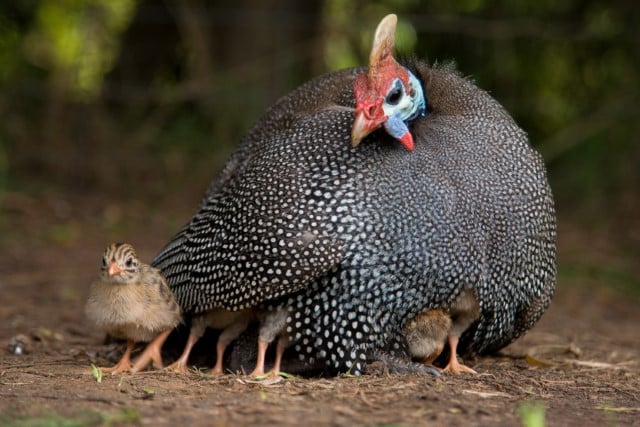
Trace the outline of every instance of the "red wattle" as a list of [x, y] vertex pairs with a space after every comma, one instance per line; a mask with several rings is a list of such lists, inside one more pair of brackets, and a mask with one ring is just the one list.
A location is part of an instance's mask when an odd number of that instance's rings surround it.
[[402, 137], [398, 138], [398, 139], [402, 144], [408, 151], [412, 151], [414, 148], [414, 143], [413, 138], [410, 132], [406, 132]]

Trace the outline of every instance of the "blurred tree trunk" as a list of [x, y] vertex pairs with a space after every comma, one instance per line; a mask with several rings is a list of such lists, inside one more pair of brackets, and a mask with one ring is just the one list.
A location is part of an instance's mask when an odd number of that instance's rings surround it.
[[[167, 0], [162, 3], [151, 0], [142, 0], [123, 39], [123, 48], [116, 65], [108, 76], [106, 98], [112, 112], [131, 128], [132, 148], [145, 146], [147, 151], [158, 150], [158, 137], [170, 135], [166, 127], [177, 125], [176, 116], [206, 119], [210, 135], [207, 151], [211, 155], [221, 149], [222, 155], [238, 144], [241, 135], [269, 105], [293, 87], [311, 77], [322, 54], [321, 41], [323, 1], [265, 0], [239, 0], [232, 3], [219, 0]], [[183, 156], [189, 156], [184, 142], [177, 137], [165, 146], [183, 147]]]
[[[137, 94], [139, 100], [153, 96], [154, 87], [149, 84], [159, 77], [165, 80], [174, 79], [181, 84], [179, 100], [199, 98], [197, 102], [212, 95], [221, 86], [229, 84], [227, 78], [241, 83], [242, 91], [233, 90], [239, 98], [255, 85], [268, 93], [266, 101], [271, 101], [311, 75], [317, 56], [322, 55], [320, 34], [323, 4], [321, 0], [300, 1], [288, 0], [237, 0], [230, 6], [228, 1], [214, 0], [168, 0], [163, 4], [150, 0], [142, 0], [130, 27], [124, 36], [123, 47], [118, 63], [109, 76], [112, 100], [128, 101]], [[211, 102], [220, 103], [226, 101], [218, 99]]]

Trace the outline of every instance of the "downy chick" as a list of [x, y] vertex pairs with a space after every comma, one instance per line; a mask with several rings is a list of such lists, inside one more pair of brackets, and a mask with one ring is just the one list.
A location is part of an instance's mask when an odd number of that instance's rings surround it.
[[[111, 368], [101, 368], [105, 372], [117, 373], [128, 372], [134, 373], [143, 369], [152, 361], [155, 367], [162, 368], [161, 348], [168, 335], [181, 321], [181, 310], [164, 278], [157, 269], [140, 262], [133, 247], [125, 243], [114, 243], [107, 247], [104, 253], [99, 279], [91, 285], [90, 294], [85, 307], [86, 316], [105, 332], [114, 337], [128, 340], [126, 350], [119, 362]], [[135, 342], [150, 342], [132, 367], [130, 358]]]

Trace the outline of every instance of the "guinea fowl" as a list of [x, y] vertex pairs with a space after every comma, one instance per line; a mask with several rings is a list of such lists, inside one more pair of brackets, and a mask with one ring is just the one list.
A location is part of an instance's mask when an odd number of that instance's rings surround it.
[[472, 290], [468, 289], [464, 289], [449, 310], [452, 322], [452, 325], [447, 335], [448, 342], [450, 351], [449, 356], [449, 361], [443, 370], [455, 373], [465, 372], [470, 373], [476, 373], [473, 369], [459, 362], [457, 358], [457, 348], [460, 336], [480, 315], [480, 309], [477, 298]]
[[477, 373], [472, 369], [457, 360], [457, 346], [460, 335], [477, 319], [480, 313], [477, 299], [471, 290], [465, 289], [447, 312], [440, 309], [431, 309], [418, 315], [406, 323], [402, 332], [406, 342], [407, 351], [411, 357], [420, 359], [421, 363], [429, 365], [440, 355], [444, 348], [445, 340], [449, 345], [450, 349], [448, 362], [443, 370], [455, 373], [465, 372], [470, 373]]
[[407, 349], [410, 355], [414, 358], [418, 358], [420, 362], [426, 365], [431, 365], [436, 358], [440, 355], [444, 348], [446, 340], [451, 329], [452, 321], [450, 315], [439, 309], [432, 309], [420, 314], [407, 322], [402, 331], [407, 343]]
[[156, 257], [153, 264], [162, 270], [184, 311], [196, 315], [216, 309], [266, 311], [270, 306], [288, 314], [278, 334], [305, 363], [322, 363], [329, 372], [363, 373], [368, 356], [402, 339], [403, 326], [410, 320], [430, 309], [451, 310], [465, 289], [473, 289], [480, 313], [461, 333], [458, 349], [463, 353], [489, 353], [504, 347], [531, 327], [548, 307], [555, 287], [556, 230], [554, 204], [542, 160], [519, 127], [496, 101], [448, 66], [431, 66], [414, 59], [399, 65], [392, 57], [396, 19], [392, 14], [381, 21], [375, 37], [369, 67], [343, 70], [318, 77], [277, 101], [249, 131], [203, 199], [199, 210]]
[[[90, 292], [85, 308], [86, 316], [103, 330], [114, 337], [127, 339], [127, 347], [121, 359], [114, 367], [101, 369], [112, 374], [126, 372], [136, 372], [144, 369], [151, 361], [157, 367], [162, 367], [162, 360], [160, 350], [169, 333], [182, 321], [180, 308], [166, 282], [158, 270], [140, 262], [133, 247], [125, 243], [116, 243], [108, 246], [103, 254], [100, 278], [91, 285]], [[137, 341], [151, 341], [132, 367], [130, 357], [134, 346]]]

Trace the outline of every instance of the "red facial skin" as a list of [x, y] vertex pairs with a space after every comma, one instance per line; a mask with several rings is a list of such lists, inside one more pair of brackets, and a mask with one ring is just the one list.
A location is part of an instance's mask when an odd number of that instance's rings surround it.
[[[374, 66], [370, 67], [369, 72], [358, 75], [354, 84], [354, 94], [356, 99], [355, 118], [352, 130], [352, 145], [356, 147], [362, 139], [384, 124], [388, 118], [383, 109], [384, 100], [394, 80], [398, 77], [404, 85], [407, 94], [409, 90], [409, 74], [407, 70], [396, 62], [390, 54], [385, 56]], [[409, 150], [413, 150], [413, 137], [407, 132], [399, 141]]]

